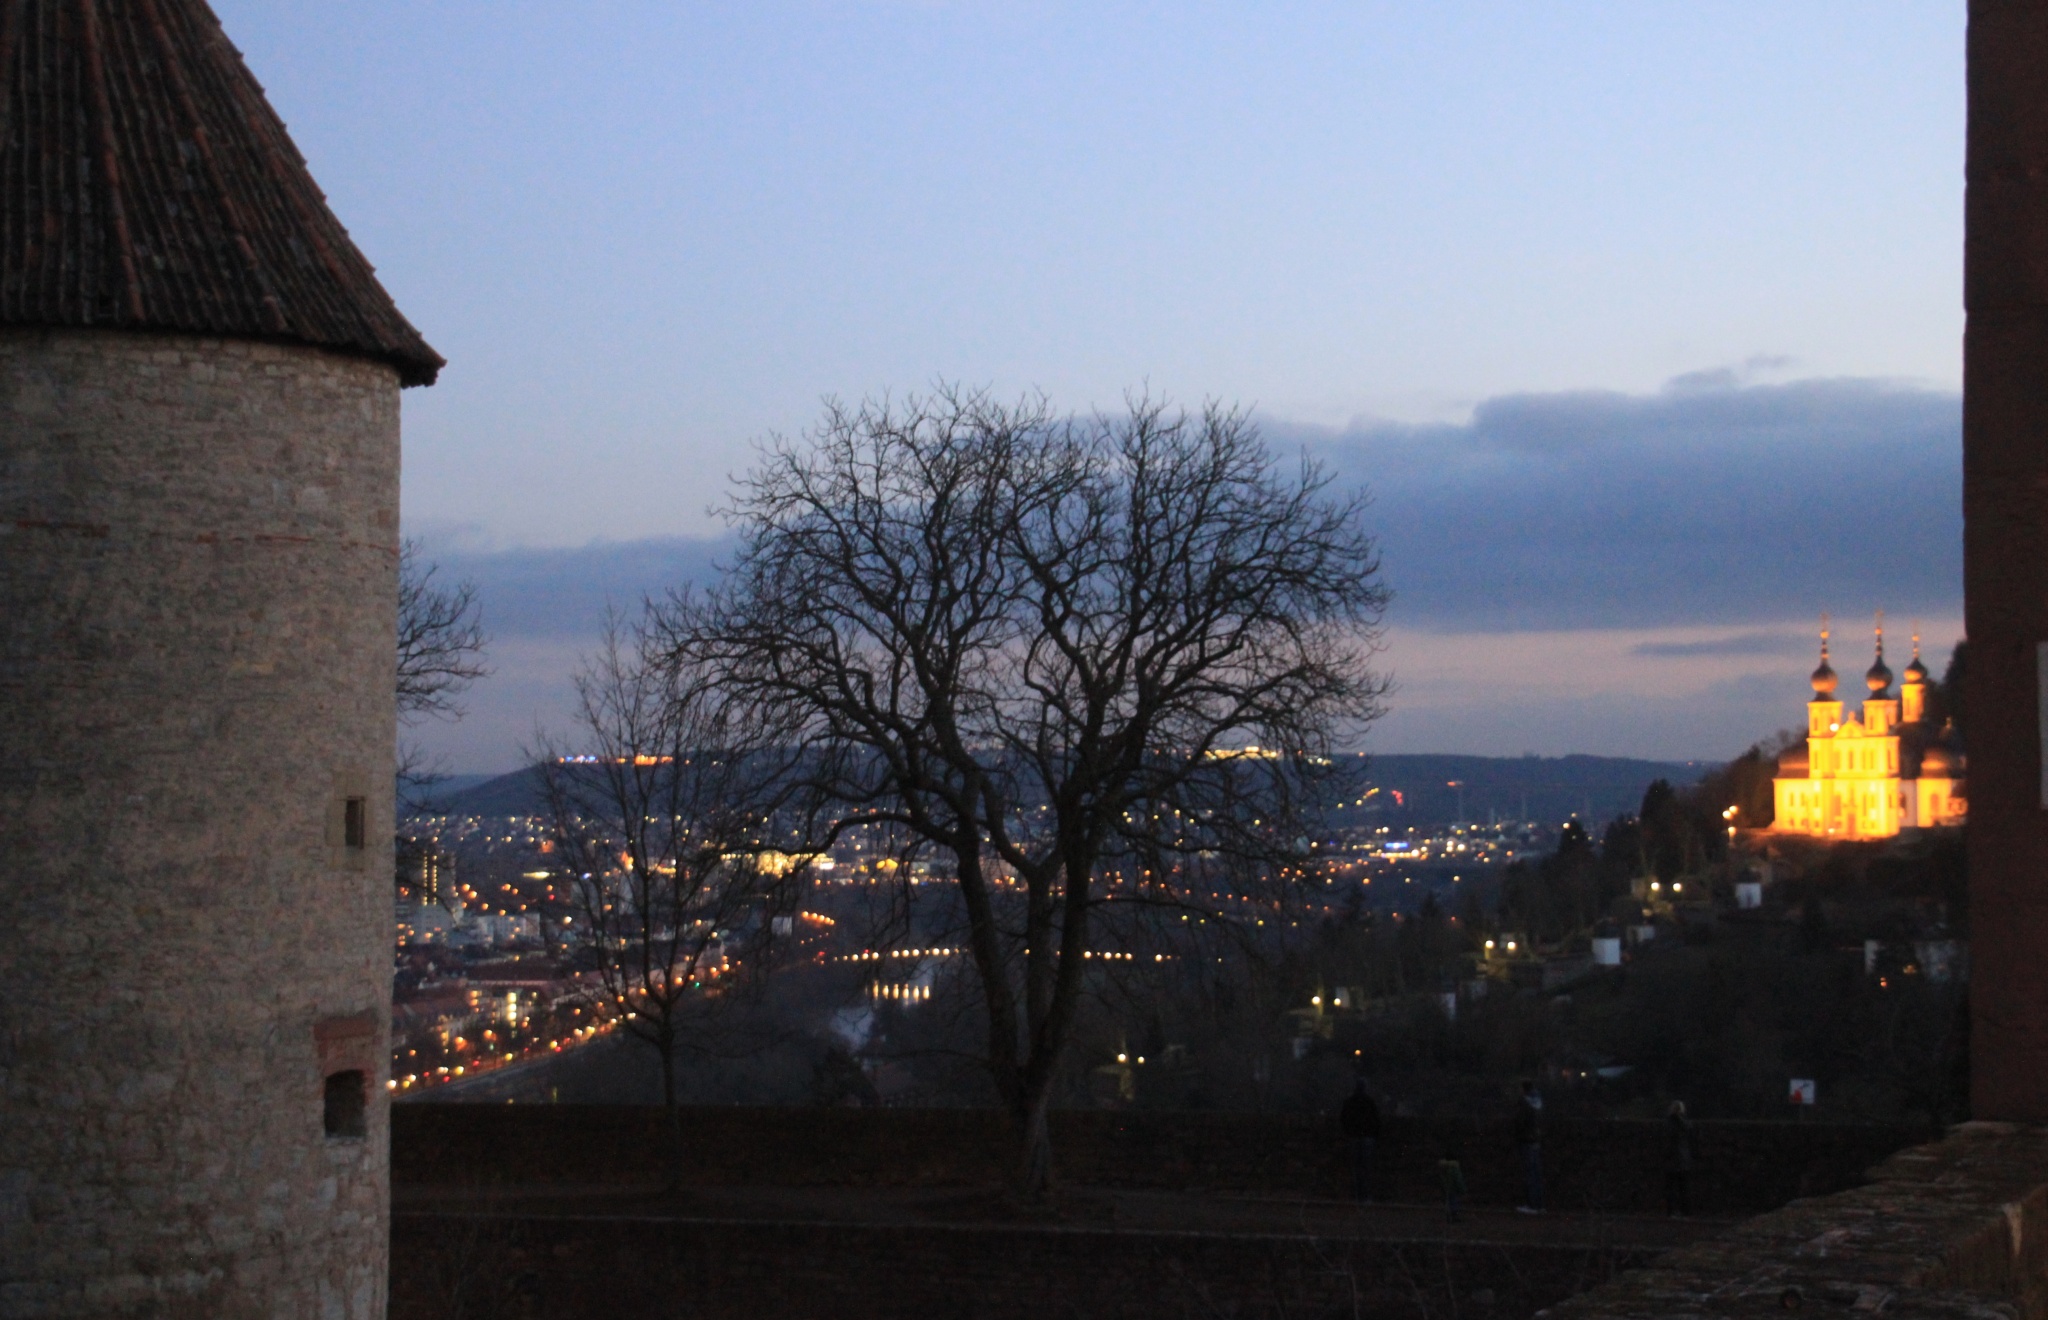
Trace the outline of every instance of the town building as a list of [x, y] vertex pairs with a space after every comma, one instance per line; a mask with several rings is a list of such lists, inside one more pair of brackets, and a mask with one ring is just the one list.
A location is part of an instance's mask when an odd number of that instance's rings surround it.
[[1850, 713], [1836, 694], [1839, 678], [1829, 662], [1829, 631], [1822, 629], [1820, 664], [1813, 673], [1805, 741], [1781, 753], [1773, 786], [1776, 830], [1842, 840], [1888, 838], [1908, 829], [1960, 825], [1965, 817], [1964, 763], [1952, 729], [1934, 726], [1928, 706], [1929, 675], [1919, 656], [1919, 637], [1895, 697], [1892, 691], [1893, 674], [1884, 661], [1882, 620], [1876, 630], [1876, 658], [1865, 676], [1867, 693], [1858, 712]]

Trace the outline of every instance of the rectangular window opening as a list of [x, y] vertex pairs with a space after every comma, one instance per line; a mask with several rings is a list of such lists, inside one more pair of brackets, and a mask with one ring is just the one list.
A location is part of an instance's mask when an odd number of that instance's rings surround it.
[[366, 1136], [367, 1101], [367, 1075], [361, 1070], [346, 1070], [327, 1075], [324, 1085], [324, 1132], [328, 1139], [359, 1139]]
[[350, 797], [345, 800], [344, 813], [344, 845], [351, 849], [362, 849], [367, 847], [367, 799], [360, 797]]

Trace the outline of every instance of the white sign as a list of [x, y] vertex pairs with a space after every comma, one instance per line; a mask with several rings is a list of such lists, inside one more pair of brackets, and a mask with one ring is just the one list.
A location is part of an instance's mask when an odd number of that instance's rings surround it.
[[1817, 1102], [1817, 1087], [1814, 1079], [1790, 1079], [1788, 1099], [1790, 1103], [1806, 1106], [1814, 1106]]

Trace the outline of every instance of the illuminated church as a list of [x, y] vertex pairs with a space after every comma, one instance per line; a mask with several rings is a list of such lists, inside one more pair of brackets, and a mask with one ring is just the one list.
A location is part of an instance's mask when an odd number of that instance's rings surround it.
[[1845, 703], [1836, 699], [1837, 675], [1828, 662], [1828, 629], [1822, 629], [1820, 666], [1813, 672], [1806, 743], [1781, 753], [1774, 782], [1775, 826], [1780, 831], [1844, 839], [1890, 838], [1904, 829], [1962, 824], [1966, 808], [1963, 755], [1953, 746], [1953, 731], [1931, 727], [1926, 706], [1929, 674], [1919, 658], [1918, 636], [1896, 698], [1891, 691], [1893, 675], [1884, 662], [1882, 621], [1876, 632], [1876, 659], [1864, 677], [1868, 690], [1858, 714], [1845, 714]]

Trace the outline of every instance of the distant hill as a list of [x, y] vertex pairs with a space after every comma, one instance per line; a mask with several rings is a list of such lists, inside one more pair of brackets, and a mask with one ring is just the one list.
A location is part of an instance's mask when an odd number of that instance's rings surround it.
[[[1665, 762], [1583, 755], [1505, 758], [1426, 754], [1369, 756], [1366, 760], [1366, 779], [1382, 791], [1369, 800], [1380, 822], [1399, 826], [1435, 824], [1457, 820], [1536, 820], [1553, 826], [1575, 816], [1596, 824], [1636, 810], [1648, 785], [1660, 777], [1680, 786], [1695, 783], [1718, 762]], [[445, 783], [431, 797], [444, 814], [484, 816], [536, 815], [544, 809], [539, 771], [530, 768], [498, 776], [464, 776]]]
[[[1388, 824], [1417, 825], [1455, 821], [1532, 820], [1555, 826], [1575, 816], [1596, 825], [1636, 811], [1649, 784], [1660, 777], [1678, 786], [1693, 784], [1720, 763], [1707, 761], [1666, 762], [1584, 755], [1504, 757], [1417, 754], [1367, 756], [1365, 778], [1382, 792], [1372, 799]], [[1380, 805], [1398, 790], [1403, 803]]]
[[536, 766], [502, 775], [452, 776], [426, 795], [427, 809], [423, 814], [506, 817], [540, 814], [545, 808], [541, 776]]

